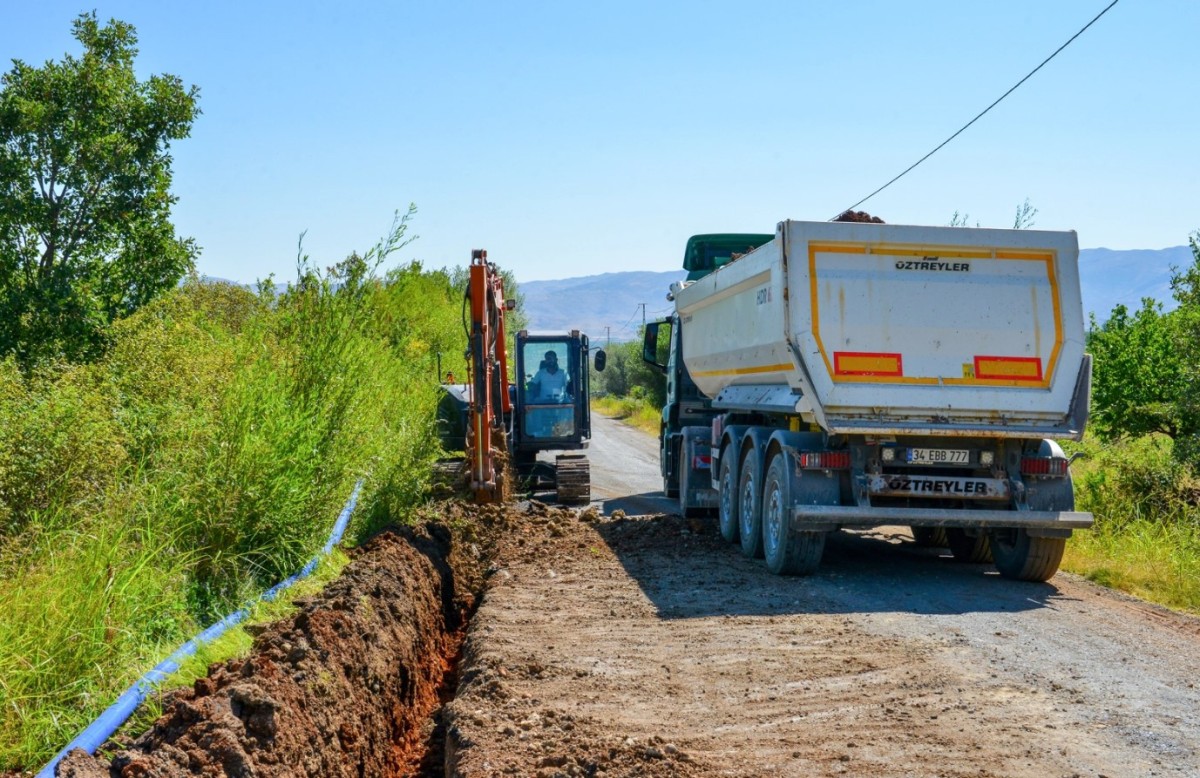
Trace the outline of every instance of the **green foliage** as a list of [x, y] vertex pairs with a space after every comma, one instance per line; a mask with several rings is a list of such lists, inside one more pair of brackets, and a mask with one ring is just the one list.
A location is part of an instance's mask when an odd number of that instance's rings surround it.
[[1180, 406], [1184, 360], [1177, 346], [1177, 335], [1170, 317], [1162, 312], [1162, 305], [1148, 298], [1143, 300], [1142, 308], [1131, 316], [1125, 306], [1118, 304], [1104, 325], [1098, 325], [1093, 314], [1087, 338], [1087, 349], [1094, 359], [1092, 424], [1103, 437], [1110, 439], [1124, 435], [1142, 435], [1157, 431], [1174, 438], [1181, 430]]
[[[666, 376], [656, 368], [644, 362], [642, 356], [642, 340], [615, 344], [607, 349], [607, 364], [604, 371], [592, 374], [593, 391], [619, 397], [632, 396], [645, 399], [648, 404], [660, 409], [666, 402]], [[660, 344], [665, 352], [666, 335], [660, 335]], [[665, 362], [665, 353], [659, 356]]]
[[1175, 459], [1200, 469], [1200, 245], [1192, 235], [1193, 262], [1187, 269], [1175, 270], [1172, 280], [1173, 293], [1179, 307], [1165, 314], [1160, 304], [1148, 299], [1132, 318], [1123, 306], [1116, 306], [1108, 321], [1098, 327], [1093, 316], [1086, 346], [1095, 360], [1092, 413], [1095, 428], [1106, 439], [1159, 432], [1173, 439]]
[[1069, 544], [1063, 567], [1106, 585], [1170, 606], [1200, 611], [1200, 478], [1174, 456], [1172, 441], [1164, 435], [1155, 434], [1103, 443], [1091, 437], [1071, 448], [1088, 455], [1073, 466], [1077, 509], [1092, 512], [1096, 523], [1092, 529], [1074, 534]]
[[1167, 313], [1153, 300], [1144, 300], [1141, 309], [1132, 315], [1120, 305], [1102, 326], [1092, 319], [1086, 346], [1094, 359], [1091, 425], [1097, 437], [1071, 447], [1088, 456], [1073, 468], [1077, 507], [1095, 514], [1095, 528], [1073, 536], [1063, 566], [1097, 581], [1167, 605], [1200, 611], [1200, 396], [1200, 247], [1194, 234], [1191, 239], [1193, 262], [1186, 270], [1175, 270], [1171, 286], [1179, 308]]
[[433, 425], [437, 349], [461, 353], [461, 291], [452, 287], [449, 273], [408, 265], [378, 276], [375, 270], [405, 240], [406, 214], [378, 246], [322, 272], [304, 257], [295, 285], [276, 298], [269, 283], [257, 295], [235, 286], [188, 281], [114, 324], [107, 353], [95, 362], [22, 373], [13, 359], [0, 364], [0, 770], [34, 766], [51, 755], [134, 679], [195, 631], [296, 570], [318, 549], [357, 478], [366, 478], [350, 537], [402, 519], [421, 501], [438, 448]]
[[114, 20], [102, 26], [94, 13], [80, 15], [73, 24], [74, 36], [83, 46], [83, 56], [48, 62], [38, 69], [17, 60], [0, 83], [0, 354], [14, 354], [24, 368], [52, 359], [76, 360], [95, 357], [102, 351], [108, 323], [137, 309], [164, 290], [174, 286], [192, 265], [197, 249], [191, 240], [177, 238], [170, 222], [171, 142], [187, 137], [197, 112], [197, 88], [185, 89], [177, 77], [159, 74], [138, 82], [134, 70], [137, 37], [133, 26]]

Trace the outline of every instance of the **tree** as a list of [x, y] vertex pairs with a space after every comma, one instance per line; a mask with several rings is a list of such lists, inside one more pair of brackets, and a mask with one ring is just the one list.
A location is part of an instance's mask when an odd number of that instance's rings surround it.
[[65, 55], [61, 62], [48, 61], [39, 69], [14, 59], [13, 68], [0, 79], [0, 354], [14, 353], [26, 368], [48, 358], [87, 359], [101, 352], [108, 323], [139, 308], [161, 291], [172, 287], [193, 267], [197, 248], [193, 240], [177, 238], [169, 218], [172, 204], [170, 142], [187, 137], [196, 114], [198, 91], [170, 75], [155, 75], [138, 82], [133, 69], [137, 38], [133, 26], [113, 19], [102, 27], [94, 13], [80, 15], [73, 23], [73, 36], [84, 46], [81, 58]]
[[1124, 306], [1118, 305], [1103, 325], [1098, 327], [1093, 316], [1086, 344], [1095, 361], [1092, 391], [1092, 421], [1103, 438], [1160, 433], [1172, 438], [1174, 457], [1200, 471], [1200, 232], [1190, 237], [1194, 262], [1186, 269], [1173, 268], [1172, 289], [1179, 308], [1164, 314], [1160, 303], [1144, 298], [1142, 308], [1131, 316]]
[[1140, 310], [1131, 315], [1124, 305], [1117, 305], [1105, 323], [1098, 326], [1093, 314], [1087, 338], [1087, 349], [1095, 361], [1092, 391], [1092, 424], [1104, 439], [1158, 432], [1173, 438], [1180, 434], [1182, 422], [1179, 411], [1180, 393], [1185, 365], [1177, 345], [1177, 337], [1170, 314], [1164, 314], [1160, 303], [1146, 297]]

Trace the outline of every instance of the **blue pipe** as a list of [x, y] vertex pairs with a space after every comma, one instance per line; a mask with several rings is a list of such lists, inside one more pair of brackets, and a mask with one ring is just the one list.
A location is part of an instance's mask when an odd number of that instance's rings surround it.
[[[53, 778], [59, 762], [72, 750], [80, 747], [92, 755], [128, 719], [154, 688], [177, 670], [184, 659], [193, 655], [198, 648], [216, 639], [229, 629], [246, 619], [254, 602], [247, 605], [205, 629], [144, 675], [122, 694], [116, 701], [37, 773], [37, 778]], [[312, 573], [322, 557], [328, 555], [343, 535], [356, 504], [363, 481], [360, 479], [340, 514], [322, 550], [307, 563], [299, 572], [270, 588], [259, 597], [259, 601], [272, 601], [293, 584]]]

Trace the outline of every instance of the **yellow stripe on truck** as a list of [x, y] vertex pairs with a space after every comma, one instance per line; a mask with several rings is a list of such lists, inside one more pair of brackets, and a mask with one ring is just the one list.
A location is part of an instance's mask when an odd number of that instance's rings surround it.
[[788, 362], [779, 364], [756, 366], [732, 369], [704, 371], [696, 371], [691, 375], [700, 377], [711, 376], [756, 374], [781, 372], [793, 369], [793, 365]]

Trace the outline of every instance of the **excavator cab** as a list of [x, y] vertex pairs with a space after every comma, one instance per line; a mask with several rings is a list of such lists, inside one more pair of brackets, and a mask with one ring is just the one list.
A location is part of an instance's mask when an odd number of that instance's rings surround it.
[[523, 330], [516, 335], [515, 350], [514, 412], [512, 449], [517, 470], [528, 479], [532, 488], [556, 487], [560, 503], [586, 502], [590, 495], [587, 461], [583, 454], [560, 454], [553, 465], [537, 459], [537, 453], [545, 451], [581, 451], [586, 448], [591, 435], [590, 410], [589, 362], [593, 360], [597, 370], [604, 369], [605, 353], [598, 348], [592, 356], [587, 336], [577, 331], [546, 333], [532, 333]]

